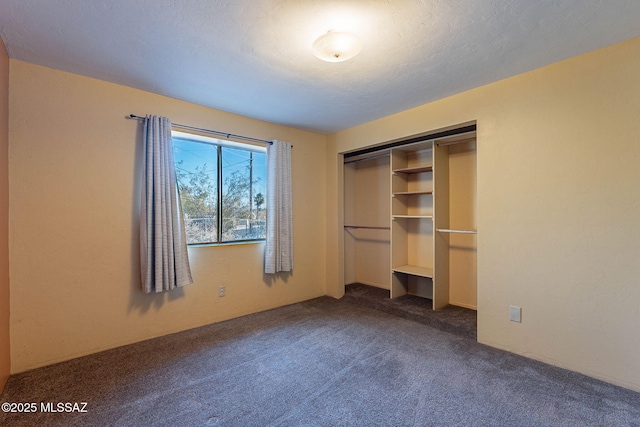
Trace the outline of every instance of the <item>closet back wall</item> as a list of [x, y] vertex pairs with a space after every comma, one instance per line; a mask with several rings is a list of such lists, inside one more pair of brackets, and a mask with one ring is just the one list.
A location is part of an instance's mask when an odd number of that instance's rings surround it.
[[[345, 164], [344, 168], [345, 178], [344, 191], [345, 225], [389, 227], [390, 221], [390, 171], [389, 156], [384, 156]], [[385, 289], [390, 289], [390, 231], [375, 229], [345, 229], [345, 283], [361, 283]]]
[[[467, 230], [477, 230], [476, 211], [476, 168], [477, 158], [476, 141], [448, 146], [449, 160], [449, 222], [452, 228]], [[450, 304], [472, 309], [477, 309], [477, 234], [460, 234], [450, 233], [449, 238], [449, 284], [449, 300]]]
[[[9, 129], [11, 324], [11, 360], [13, 373], [122, 345], [324, 295], [325, 291], [325, 165], [317, 160], [325, 155], [325, 137], [228, 113], [113, 84], [10, 59], [10, 124]], [[263, 276], [264, 243], [226, 246], [193, 247], [189, 249], [195, 283], [168, 293], [146, 295], [140, 291], [138, 227], [139, 186], [141, 171], [141, 123], [123, 118], [129, 113], [165, 115], [175, 122], [259, 138], [287, 140], [293, 144], [293, 205], [295, 246], [295, 268], [291, 276]], [[226, 297], [217, 297], [218, 286], [226, 286]]]

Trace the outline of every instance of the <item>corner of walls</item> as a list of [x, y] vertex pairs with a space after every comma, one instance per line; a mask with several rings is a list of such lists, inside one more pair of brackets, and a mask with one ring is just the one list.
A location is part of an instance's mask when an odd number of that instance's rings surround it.
[[326, 171], [327, 175], [326, 200], [326, 286], [326, 295], [336, 298], [341, 298], [344, 294], [344, 283], [343, 243], [340, 238], [341, 234], [335, 231], [343, 226], [343, 215], [342, 192], [343, 188], [342, 179], [342, 169], [339, 165], [339, 160], [340, 154], [336, 152], [336, 141], [334, 135], [328, 135], [326, 142]]
[[9, 211], [8, 203], [9, 195], [8, 170], [8, 145], [9, 137], [8, 132], [9, 109], [8, 105], [9, 81], [9, 58], [3, 42], [0, 37], [0, 392], [2, 392], [10, 374], [11, 365], [10, 360], [10, 303], [8, 237], [9, 219], [8, 221]]
[[[10, 268], [12, 286], [11, 299], [11, 373], [16, 373], [112, 348], [322, 296], [326, 293], [325, 199], [326, 191], [326, 136], [250, 118], [111, 83], [11, 59], [9, 158], [11, 237]], [[189, 247], [194, 284], [167, 293], [148, 295], [139, 290], [138, 210], [141, 149], [141, 125], [124, 117], [129, 113], [165, 115], [177, 123], [264, 139], [277, 139], [293, 142], [295, 270], [289, 275], [263, 275], [264, 244]], [[226, 296], [220, 299], [216, 289], [226, 285]]]

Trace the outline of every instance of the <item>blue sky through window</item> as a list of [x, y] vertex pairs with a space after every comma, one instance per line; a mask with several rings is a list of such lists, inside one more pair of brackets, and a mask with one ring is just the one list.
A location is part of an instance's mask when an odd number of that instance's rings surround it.
[[[174, 134], [173, 140], [175, 165], [179, 185], [187, 232], [187, 240], [190, 244], [262, 239], [265, 237], [266, 217], [266, 148], [198, 136], [178, 136]], [[221, 160], [222, 198], [218, 201], [218, 150], [221, 146]], [[218, 231], [218, 225], [223, 226]]]

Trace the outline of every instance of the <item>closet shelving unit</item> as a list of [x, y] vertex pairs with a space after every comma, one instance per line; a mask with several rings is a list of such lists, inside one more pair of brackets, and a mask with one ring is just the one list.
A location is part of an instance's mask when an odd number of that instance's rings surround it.
[[423, 142], [397, 148], [391, 151], [391, 255], [392, 272], [390, 293], [393, 298], [409, 293], [432, 298], [433, 278], [434, 267], [433, 262], [433, 148], [432, 142]]
[[[450, 151], [448, 146], [475, 139], [475, 134], [458, 136], [445, 140], [431, 140], [391, 149], [391, 278], [390, 297], [394, 298], [407, 294], [415, 295], [431, 299], [435, 310], [449, 305], [451, 235], [468, 234], [476, 234], [475, 230], [464, 228], [457, 228], [451, 222], [450, 179]], [[453, 215], [456, 219], [460, 215]]]
[[[473, 309], [477, 306], [476, 233], [475, 227], [476, 185], [476, 133], [472, 132], [396, 145], [372, 156], [364, 153], [349, 159], [345, 164], [386, 157], [388, 161], [379, 160], [377, 164], [346, 168], [356, 186], [348, 186], [351, 204], [344, 212], [348, 220], [344, 227], [346, 231], [345, 245], [349, 245], [349, 269], [344, 275], [351, 281], [357, 278], [362, 283], [389, 289], [391, 299], [408, 294], [430, 299], [435, 310], [450, 304]], [[390, 230], [390, 233], [370, 233], [366, 230]], [[360, 239], [359, 233], [368, 237]]]

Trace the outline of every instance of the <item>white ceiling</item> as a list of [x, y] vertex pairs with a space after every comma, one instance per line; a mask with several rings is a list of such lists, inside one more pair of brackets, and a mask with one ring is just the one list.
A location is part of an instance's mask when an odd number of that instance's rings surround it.
[[[0, 0], [0, 34], [12, 58], [101, 79], [272, 122], [325, 134], [353, 126], [640, 35], [640, 0], [213, 0]], [[359, 56], [342, 63], [324, 63], [311, 53], [311, 42], [329, 30], [351, 31], [362, 39], [364, 47]], [[151, 111], [131, 111], [137, 114], [155, 114]]]

